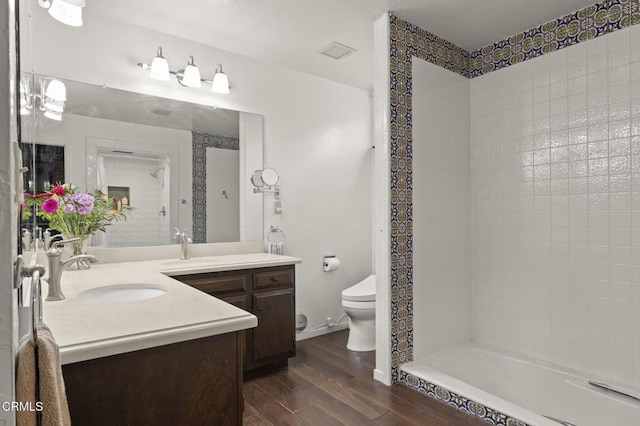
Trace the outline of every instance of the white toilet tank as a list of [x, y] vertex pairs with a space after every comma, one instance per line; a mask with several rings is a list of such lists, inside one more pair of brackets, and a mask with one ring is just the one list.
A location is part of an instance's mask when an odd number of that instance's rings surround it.
[[362, 302], [367, 301], [376, 301], [376, 284], [375, 275], [371, 275], [366, 278], [357, 284], [346, 289], [342, 291], [342, 299], [349, 301], [358, 301]]

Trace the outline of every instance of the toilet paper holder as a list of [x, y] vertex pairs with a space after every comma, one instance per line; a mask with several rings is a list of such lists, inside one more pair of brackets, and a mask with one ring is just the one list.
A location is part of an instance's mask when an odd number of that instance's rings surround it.
[[337, 259], [336, 255], [324, 255], [323, 258], [323, 264], [322, 262], [323, 271], [328, 272], [330, 272], [338, 269], [340, 265], [340, 263], [339, 259]]

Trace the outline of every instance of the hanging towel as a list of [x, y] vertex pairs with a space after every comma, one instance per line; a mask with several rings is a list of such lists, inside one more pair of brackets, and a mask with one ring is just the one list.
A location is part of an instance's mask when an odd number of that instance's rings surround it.
[[281, 242], [269, 242], [268, 245], [268, 253], [273, 254], [284, 255], [284, 241], [279, 241]]
[[35, 411], [37, 400], [37, 393], [42, 404], [42, 412], [32, 411], [20, 411], [16, 413], [17, 426], [27, 426], [38, 425], [38, 419], [40, 415], [42, 426], [67, 426], [71, 424], [60, 360], [59, 348], [49, 329], [41, 323], [37, 330], [38, 339], [35, 345], [30, 338], [21, 344], [18, 351], [16, 374], [16, 397], [19, 402], [29, 402]]

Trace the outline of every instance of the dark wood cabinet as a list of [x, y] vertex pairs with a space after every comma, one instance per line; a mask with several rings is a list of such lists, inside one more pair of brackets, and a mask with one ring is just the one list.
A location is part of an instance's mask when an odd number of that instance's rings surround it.
[[121, 425], [241, 425], [243, 405], [241, 356], [244, 345], [244, 332], [239, 331], [80, 362], [62, 366], [71, 418], [74, 425], [108, 426]]
[[295, 356], [295, 337], [295, 322], [294, 293], [292, 288], [285, 288], [276, 290], [260, 292], [254, 292], [252, 299], [253, 312], [258, 319], [258, 327], [253, 330], [253, 347], [252, 360], [254, 365], [269, 363], [270, 359], [277, 363], [283, 357], [290, 357]]
[[289, 358], [295, 356], [295, 265], [273, 267], [175, 276], [173, 278], [254, 314], [258, 319], [258, 327], [246, 331], [244, 367], [244, 377], [248, 378], [286, 366]]

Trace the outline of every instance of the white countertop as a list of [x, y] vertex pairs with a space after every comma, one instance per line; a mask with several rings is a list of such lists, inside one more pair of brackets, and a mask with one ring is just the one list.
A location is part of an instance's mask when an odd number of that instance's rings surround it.
[[[62, 364], [67, 364], [122, 353], [251, 328], [257, 326], [257, 318], [249, 313], [171, 278], [170, 276], [295, 264], [301, 262], [299, 258], [262, 253], [250, 253], [192, 258], [188, 260], [168, 259], [118, 263], [92, 264], [91, 269], [79, 271], [69, 269], [62, 273], [61, 287], [66, 299], [61, 301], [43, 301], [43, 321], [52, 331], [60, 347]], [[130, 283], [146, 284], [167, 290], [166, 294], [150, 299], [130, 302], [108, 303], [97, 303], [80, 300], [79, 293], [97, 287]], [[43, 299], [47, 296], [48, 286], [43, 282]]]

